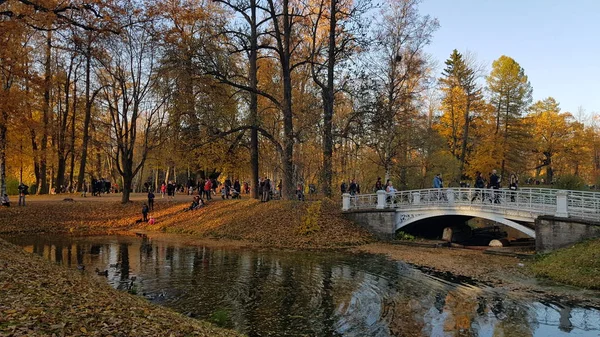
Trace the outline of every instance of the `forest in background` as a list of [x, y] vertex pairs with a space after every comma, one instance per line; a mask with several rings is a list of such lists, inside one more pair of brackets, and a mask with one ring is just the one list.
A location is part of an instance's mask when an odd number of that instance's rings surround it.
[[392, 179], [397, 189], [429, 188], [434, 174], [443, 173], [446, 187], [473, 181], [476, 171], [486, 174], [496, 168], [504, 181], [514, 172], [522, 182], [530, 178], [573, 188], [600, 183], [600, 126], [596, 115], [561, 111], [559, 102], [551, 97], [533, 103], [531, 86], [525, 70], [511, 57], [502, 55], [490, 65], [482, 64], [469, 52], [450, 51], [444, 65], [437, 65], [425, 51], [441, 23], [419, 10], [420, 0], [387, 0], [380, 4], [365, 0], [143, 0], [73, 0], [69, 2], [50, 0], [0, 0], [0, 192], [13, 191], [21, 180], [39, 194], [66, 189], [79, 190], [93, 178], [105, 178], [119, 185], [125, 203], [133, 190], [139, 191], [145, 183], [160, 185], [163, 181], [230, 177], [250, 182], [256, 196], [259, 176], [282, 182], [283, 197], [293, 199], [297, 184], [314, 184], [325, 197], [338, 193], [341, 180], [356, 179], [368, 193], [378, 176]]

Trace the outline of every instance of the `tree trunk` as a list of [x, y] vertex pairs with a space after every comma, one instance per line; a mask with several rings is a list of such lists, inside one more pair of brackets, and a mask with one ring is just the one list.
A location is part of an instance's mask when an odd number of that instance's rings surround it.
[[259, 198], [258, 192], [259, 168], [258, 128], [258, 99], [256, 91], [258, 86], [257, 73], [257, 33], [256, 10], [256, 0], [250, 0], [251, 18], [250, 52], [249, 63], [249, 84], [251, 89], [250, 94], [250, 120], [252, 128], [251, 131], [250, 150], [251, 172], [251, 197], [255, 199]]
[[77, 187], [72, 185], [74, 185], [74, 177], [75, 155], [75, 129], [77, 105], [77, 76], [74, 80], [73, 97], [73, 107], [71, 117], [70, 143], [70, 164], [69, 183], [72, 189], [76, 191]]
[[48, 135], [50, 112], [51, 76], [52, 78], [51, 69], [51, 52], [52, 34], [49, 30], [46, 37], [45, 60], [44, 89], [44, 94], [42, 110], [42, 122], [43, 130], [41, 142], [40, 165], [40, 182], [38, 186], [37, 194], [43, 194], [48, 193], [47, 174], [47, 157]]
[[463, 136], [461, 149], [460, 160], [459, 174], [458, 181], [461, 181], [464, 173], [463, 170], [464, 170], [466, 154], [467, 150], [469, 130], [470, 110], [470, 101], [469, 94], [467, 94], [467, 99], [466, 108], [464, 116]]
[[83, 185], [83, 182], [85, 178], [85, 173], [87, 157], [87, 153], [89, 140], [89, 129], [91, 117], [92, 103], [92, 99], [90, 94], [91, 78], [91, 48], [89, 40], [88, 42], [87, 51], [86, 49], [85, 82], [85, 112], [83, 129], [82, 138], [82, 143], [81, 156], [78, 179], [77, 187], [78, 191]]
[[2, 117], [1, 115], [2, 120], [0, 120], [0, 196], [6, 195], [6, 151], [7, 131], [6, 122], [8, 119], [8, 114], [2, 110]]
[[124, 204], [128, 203], [130, 197], [133, 178], [130, 173], [128, 174], [123, 174], [121, 178], [122, 178], [122, 194], [121, 203]]
[[282, 163], [283, 173], [282, 193], [285, 198], [290, 200], [294, 198], [295, 188], [293, 178], [294, 174], [293, 157], [294, 141], [292, 98], [291, 63], [291, 33], [292, 29], [290, 21], [289, 4], [289, 0], [283, 0], [283, 33], [280, 37], [280, 49], [282, 49], [280, 55], [281, 68], [283, 84], [283, 91], [282, 108], [284, 132]]
[[66, 143], [67, 123], [69, 114], [70, 104], [70, 86], [73, 64], [73, 59], [71, 59], [65, 83], [64, 90], [65, 98], [64, 111], [59, 122], [58, 135], [58, 149], [57, 153], [58, 157], [58, 165], [56, 178], [55, 185], [56, 190], [60, 190], [60, 189], [64, 184], [64, 180], [66, 168], [66, 163], [67, 159], [66, 152]]
[[337, 16], [336, 0], [330, 0], [330, 17], [329, 38], [328, 53], [327, 76], [327, 85], [322, 89], [324, 120], [323, 139], [322, 150], [323, 154], [322, 183], [322, 191], [326, 197], [332, 197], [332, 182], [333, 170], [332, 165], [333, 146], [332, 123], [334, 111], [334, 82], [336, 35], [336, 14]]

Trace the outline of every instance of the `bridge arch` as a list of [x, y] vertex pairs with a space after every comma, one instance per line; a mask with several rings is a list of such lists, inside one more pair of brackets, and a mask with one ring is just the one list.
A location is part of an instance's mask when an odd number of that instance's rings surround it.
[[[487, 212], [472, 210], [462, 210], [458, 209], [452, 210], [445, 209], [443, 210], [429, 210], [424, 214], [419, 214], [409, 218], [404, 221], [400, 222], [398, 216], [396, 217], [395, 232], [402, 228], [413, 223], [430, 218], [456, 215], [457, 216], [465, 216], [481, 218], [491, 220], [505, 225], [515, 229], [535, 239], [535, 230], [499, 215]], [[397, 212], [397, 215], [407, 213], [401, 212]]]

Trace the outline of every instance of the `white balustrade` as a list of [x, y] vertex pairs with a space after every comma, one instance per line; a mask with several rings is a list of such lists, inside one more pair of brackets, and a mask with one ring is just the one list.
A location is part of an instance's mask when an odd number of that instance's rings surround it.
[[361, 209], [381, 209], [388, 208], [399, 209], [461, 207], [465, 207], [503, 214], [517, 211], [522, 212], [529, 212], [533, 218], [542, 215], [554, 215], [558, 217], [570, 217], [595, 221], [600, 220], [600, 193], [579, 191], [532, 188], [523, 188], [518, 190], [502, 189], [454, 188], [444, 188], [442, 189], [430, 189], [399, 191], [390, 195], [383, 191], [378, 191], [374, 194], [362, 194], [352, 196], [348, 194], [343, 195], [342, 209], [345, 211]]

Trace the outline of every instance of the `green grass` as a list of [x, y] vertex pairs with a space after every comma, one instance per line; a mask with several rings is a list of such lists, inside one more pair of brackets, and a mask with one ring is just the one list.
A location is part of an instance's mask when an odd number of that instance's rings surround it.
[[536, 276], [545, 277], [562, 283], [590, 289], [600, 289], [600, 239], [596, 239], [580, 243], [570, 247], [562, 249], [540, 257], [531, 267]]

